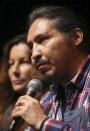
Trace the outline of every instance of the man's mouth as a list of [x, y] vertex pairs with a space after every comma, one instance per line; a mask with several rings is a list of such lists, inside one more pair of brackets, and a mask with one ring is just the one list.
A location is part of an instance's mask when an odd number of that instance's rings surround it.
[[39, 69], [40, 68], [44, 68], [42, 67], [49, 65], [47, 64], [51, 64], [47, 61], [41, 61], [37, 63], [37, 68]]
[[49, 68], [50, 62], [43, 60], [45, 61], [41, 61], [37, 63], [37, 68], [40, 72], [45, 73]]

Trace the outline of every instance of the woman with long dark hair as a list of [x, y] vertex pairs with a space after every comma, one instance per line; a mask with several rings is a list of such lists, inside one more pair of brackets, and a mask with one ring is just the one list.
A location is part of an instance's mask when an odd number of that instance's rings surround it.
[[[12, 121], [11, 116], [12, 111], [17, 100], [20, 96], [25, 94], [27, 90], [27, 86], [29, 81], [33, 78], [37, 76], [40, 76], [40, 74], [33, 69], [35, 68], [32, 68], [30, 55], [30, 51], [26, 43], [26, 35], [24, 34], [22, 35], [16, 36], [16, 37], [7, 43], [4, 49], [4, 52], [2, 60], [2, 71], [1, 73], [3, 78], [1, 84], [3, 86], [1, 86], [4, 93], [3, 93], [5, 97], [3, 98], [5, 98], [3, 107], [6, 110], [3, 110], [4, 115], [3, 120], [3, 130], [6, 131], [8, 130], [9, 126], [10, 126]], [[16, 129], [16, 130], [23, 131], [26, 126], [26, 124], [22, 124], [22, 121]], [[41, 94], [37, 96], [39, 100], [39, 98]]]

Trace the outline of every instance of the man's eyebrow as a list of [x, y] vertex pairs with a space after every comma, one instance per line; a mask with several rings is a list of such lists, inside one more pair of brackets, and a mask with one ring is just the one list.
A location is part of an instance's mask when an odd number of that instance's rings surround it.
[[[37, 35], [34, 39], [34, 41], [36, 41], [40, 39], [41, 38], [45, 38], [49, 37], [49, 35], [46, 31], [46, 33], [41, 33]], [[29, 45], [33, 43], [31, 40], [26, 42], [28, 43], [27, 44]]]
[[36, 36], [34, 40], [36, 41], [41, 38], [45, 38], [49, 37], [49, 35], [46, 31], [46, 33], [42, 33]]

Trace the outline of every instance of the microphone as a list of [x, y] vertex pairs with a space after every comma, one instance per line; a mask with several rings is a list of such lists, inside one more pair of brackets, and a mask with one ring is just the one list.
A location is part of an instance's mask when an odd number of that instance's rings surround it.
[[[39, 91], [39, 93], [42, 91], [43, 87], [42, 82], [40, 80], [36, 79], [32, 79], [28, 84], [27, 89], [28, 87], [27, 93], [26, 91], [26, 95], [28, 95], [32, 97], [35, 97]], [[15, 128], [18, 123], [19, 123], [20, 119], [19, 117], [14, 120], [12, 122], [10, 126], [8, 131], [14, 131]]]

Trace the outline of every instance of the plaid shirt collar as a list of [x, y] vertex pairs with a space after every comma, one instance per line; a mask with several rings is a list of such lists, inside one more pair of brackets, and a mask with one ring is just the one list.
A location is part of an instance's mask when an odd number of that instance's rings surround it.
[[[90, 69], [90, 53], [87, 57], [87, 58], [83, 65], [81, 69], [75, 76], [72, 80], [65, 85], [65, 87], [68, 87], [64, 89], [70, 88], [70, 90], [71, 90], [70, 86], [71, 88], [70, 84], [71, 85], [78, 89], [78, 90], [82, 90], [83, 88], [84, 83], [86, 79], [88, 72]], [[59, 85], [57, 83], [51, 82], [54, 83], [50, 86], [51, 92], [52, 92], [56, 94], [57, 91], [59, 94]]]
[[90, 69], [90, 54], [89, 54], [84, 64], [81, 69], [71, 81], [72, 83], [76, 85], [78, 89], [82, 90], [84, 83], [86, 79], [88, 73]]

